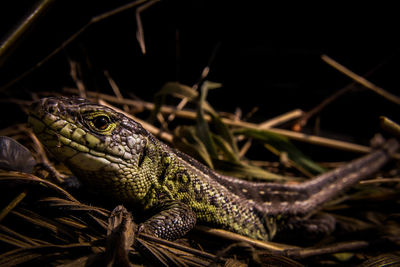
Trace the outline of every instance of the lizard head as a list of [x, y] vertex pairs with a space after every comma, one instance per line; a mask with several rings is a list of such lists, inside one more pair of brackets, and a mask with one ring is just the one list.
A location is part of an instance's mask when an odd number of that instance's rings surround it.
[[116, 186], [118, 184], [132, 182], [135, 178], [135, 172], [143, 159], [148, 142], [149, 134], [140, 124], [110, 108], [92, 103], [83, 98], [50, 97], [39, 100], [30, 106], [28, 121], [32, 127], [35, 134], [48, 150], [54, 155], [56, 159], [66, 164], [77, 177], [93, 186], [100, 187]]

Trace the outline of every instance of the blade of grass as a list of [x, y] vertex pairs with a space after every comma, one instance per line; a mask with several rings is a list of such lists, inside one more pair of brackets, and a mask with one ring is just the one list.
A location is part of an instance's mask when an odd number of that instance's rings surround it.
[[398, 138], [400, 138], [400, 125], [395, 122], [384, 116], [381, 116], [380, 118], [380, 122], [381, 128]]
[[390, 101], [399, 105], [400, 105], [400, 99], [399, 97], [394, 95], [380, 87], [377, 86], [363, 77], [359, 75], [358, 75], [341, 64], [326, 55], [322, 55], [321, 58], [322, 60], [339, 71], [352, 79], [358, 83], [380, 95], [386, 99]]
[[7, 215], [12, 210], [26, 197], [28, 191], [29, 190], [25, 189], [15, 197], [0, 213], [0, 223]]
[[201, 87], [201, 91], [198, 109], [197, 113], [196, 130], [196, 134], [202, 141], [206, 147], [209, 154], [212, 159], [218, 158], [218, 156], [215, 144], [212, 138], [212, 135], [207, 122], [204, 118], [205, 113], [204, 108], [205, 104], [205, 100], [207, 96], [208, 90], [211, 89], [217, 88], [221, 86], [221, 84], [214, 83], [205, 81]]

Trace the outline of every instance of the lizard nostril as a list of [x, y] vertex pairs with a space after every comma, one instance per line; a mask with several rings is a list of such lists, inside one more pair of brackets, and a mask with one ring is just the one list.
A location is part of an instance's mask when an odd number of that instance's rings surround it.
[[52, 98], [47, 98], [43, 105], [46, 107], [47, 107], [47, 112], [54, 114], [59, 112], [63, 112], [64, 110], [64, 106], [56, 100]]

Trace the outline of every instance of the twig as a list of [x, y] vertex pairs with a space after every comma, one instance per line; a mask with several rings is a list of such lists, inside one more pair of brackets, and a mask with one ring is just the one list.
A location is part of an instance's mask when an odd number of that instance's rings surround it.
[[[360, 145], [338, 140], [331, 139], [323, 137], [315, 136], [306, 134], [283, 129], [274, 128], [270, 128], [268, 131], [279, 134], [291, 139], [304, 142], [342, 150], [360, 153], [368, 153], [372, 150], [369, 147]], [[108, 95], [92, 92], [88, 92], [89, 97], [97, 98], [101, 98], [113, 103], [133, 105], [138, 105], [149, 110], [154, 108], [154, 104], [148, 102], [142, 101], [123, 99], [125, 100], [120, 101], [116, 98]], [[182, 110], [178, 111], [173, 107], [166, 106], [162, 106], [160, 110], [161, 112], [166, 113], [176, 112], [176, 115], [183, 118], [192, 119], [196, 119], [196, 113], [192, 111]], [[227, 124], [232, 126], [252, 128], [253, 129], [259, 129], [259, 125], [247, 122], [233, 120], [225, 118], [222, 118], [222, 121]], [[205, 114], [204, 120], [210, 121], [211, 117]], [[76, 89], [68, 89], [67, 92], [76, 93]], [[171, 139], [167, 136], [168, 140]]]
[[252, 144], [252, 140], [251, 138], [246, 141], [246, 142], [241, 148], [239, 152], [239, 156], [242, 157], [244, 157], [247, 152], [250, 148]]
[[274, 118], [268, 120], [260, 124], [259, 123], [259, 128], [262, 129], [268, 129], [272, 127], [297, 118], [303, 115], [304, 113], [303, 111], [299, 109], [295, 109], [295, 110], [285, 113]]
[[363, 184], [367, 184], [384, 183], [394, 183], [392, 182], [400, 183], [400, 178], [376, 178], [378, 179], [373, 179], [361, 181], [358, 183]]
[[[107, 70], [106, 71], [105, 69], [104, 74], [110, 85], [114, 93], [119, 100], [123, 100], [124, 99], [119, 89], [119, 88], [116, 83]], [[129, 108], [128, 105], [124, 104], [123, 106], [123, 110], [126, 112], [129, 112]]]
[[74, 197], [65, 190], [64, 189], [49, 181], [38, 177], [36, 175], [25, 173], [10, 171], [8, 172], [0, 172], [0, 181], [7, 181], [11, 180], [16, 181], [23, 181], [32, 183], [33, 182], [50, 188], [61, 194], [69, 200], [73, 201], [74, 202], [78, 202]]
[[87, 97], [86, 90], [83, 82], [79, 77], [79, 72], [78, 67], [79, 69], [79, 65], [76, 61], [72, 60], [69, 60], [70, 66], [70, 74], [77, 87], [79, 92], [79, 96], [85, 98]]
[[321, 57], [324, 62], [325, 62], [336, 69], [352, 79], [358, 83], [369, 89], [382, 96], [388, 100], [397, 104], [400, 105], [400, 98], [390, 93], [382, 88], [377, 86], [371, 82], [364, 78], [359, 75], [358, 75], [339, 63], [328, 56], [326, 55], [322, 55]]
[[306, 134], [287, 130], [274, 128], [272, 128], [267, 130], [279, 134], [294, 140], [310, 143], [315, 145], [319, 145], [332, 148], [348, 151], [360, 153], [368, 153], [371, 151], [370, 147], [365, 146], [347, 142], [328, 138], [311, 135]]
[[[135, 107], [139, 107], [148, 110], [152, 110], [156, 106], [152, 103], [139, 100], [134, 100], [125, 98], [121, 99], [117, 97], [111, 95], [90, 91], [88, 91], [88, 97], [94, 99], [103, 99], [107, 101], [111, 102], [115, 104], [120, 104], [124, 105], [124, 104]], [[65, 88], [63, 91], [66, 93], [74, 94], [78, 94], [78, 90], [74, 88]], [[41, 95], [54, 95], [54, 93], [48, 93], [42, 92]]]
[[174, 242], [159, 238], [155, 237], [155, 236], [143, 233], [140, 233], [138, 237], [151, 241], [173, 248], [186, 252], [190, 253], [194, 255], [213, 260], [217, 259], [216, 258], [216, 256], [212, 254], [202, 251], [189, 247]]
[[198, 225], [196, 225], [195, 229], [200, 231], [204, 233], [211, 234], [211, 235], [230, 240], [237, 242], [246, 242], [256, 247], [264, 249], [271, 251], [282, 251], [290, 249], [296, 249], [299, 247], [294, 246], [267, 241], [262, 241], [243, 236], [238, 234], [227, 231], [220, 229], [211, 228], [206, 226]]
[[[305, 112], [303, 116], [293, 125], [293, 130], [298, 131], [300, 131], [302, 127], [306, 124], [309, 119], [317, 114], [328, 105], [352, 89], [357, 83], [353, 81], [347, 85], [339, 90], [335, 92], [309, 111]], [[388, 60], [385, 60], [373, 68], [363, 75], [366, 78], [370, 76], [372, 74], [377, 70], [387, 63]]]
[[0, 91], [4, 90], [28, 75], [48, 61], [55, 55], [58, 53], [73, 41], [80, 35], [85, 31], [92, 25], [100, 21], [112, 16], [116, 14], [134, 7], [143, 3], [148, 0], [136, 0], [138, 1], [128, 3], [128, 4], [122, 6], [94, 17], [86, 24], [82, 28], [76, 32], [65, 41], [61, 45], [55, 49], [43, 59], [37, 63], [32, 67], [17, 77], [6, 84], [0, 87]]
[[26, 196], [29, 190], [25, 189], [17, 195], [0, 213], [0, 222], [2, 221], [4, 217], [22, 201]]
[[147, 3], [137, 8], [135, 16], [136, 16], [137, 26], [137, 32], [136, 36], [139, 43], [139, 45], [143, 54], [146, 54], [146, 51], [144, 37], [144, 33], [142, 24], [140, 16], [140, 13], [156, 3], [157, 2], [160, 0], [152, 0]]
[[351, 84], [347, 86], [334, 93], [325, 99], [311, 110], [307, 112], [294, 124], [292, 128], [296, 131], [300, 131], [302, 127], [306, 125], [308, 120], [313, 116], [318, 113], [329, 104], [351, 89], [353, 85], [354, 84]]
[[400, 138], [400, 125], [399, 125], [393, 121], [386, 117], [382, 116], [381, 118], [380, 116], [380, 124], [382, 129], [399, 138]]
[[365, 241], [353, 241], [351, 242], [350, 242], [335, 244], [326, 247], [320, 248], [310, 248], [302, 249], [304, 248], [298, 249], [288, 250], [285, 252], [285, 256], [292, 258], [298, 259], [302, 259], [313, 256], [325, 254], [330, 254], [339, 252], [343, 251], [354, 250], [364, 248], [369, 246], [369, 244]]
[[51, 6], [54, 2], [54, 0], [42, 0], [32, 12], [26, 18], [22, 20], [20, 24], [0, 46], [0, 67], [10, 55], [18, 41], [20, 41], [24, 35], [38, 20]]

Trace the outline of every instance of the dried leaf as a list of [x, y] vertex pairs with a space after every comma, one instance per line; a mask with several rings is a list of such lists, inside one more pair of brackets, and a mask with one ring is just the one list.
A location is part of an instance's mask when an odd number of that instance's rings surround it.
[[13, 139], [9, 137], [5, 136], [0, 136], [0, 168], [7, 170], [31, 173], [36, 162], [31, 153], [28, 149]]

